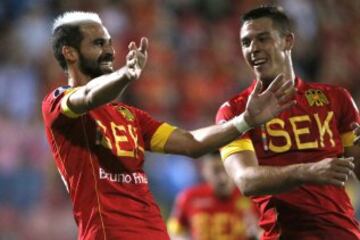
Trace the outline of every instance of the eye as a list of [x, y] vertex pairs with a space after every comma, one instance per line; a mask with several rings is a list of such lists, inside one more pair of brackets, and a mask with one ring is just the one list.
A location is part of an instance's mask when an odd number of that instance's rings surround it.
[[261, 36], [257, 39], [261, 42], [264, 42], [268, 40], [269, 38], [269, 36]]
[[248, 47], [250, 44], [250, 40], [248, 39], [244, 39], [241, 41], [242, 47]]
[[104, 46], [105, 42], [103, 39], [97, 39], [94, 41], [94, 45], [101, 47]]

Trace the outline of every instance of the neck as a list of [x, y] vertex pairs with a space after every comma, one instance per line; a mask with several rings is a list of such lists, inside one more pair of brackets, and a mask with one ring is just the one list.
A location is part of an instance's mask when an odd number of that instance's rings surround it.
[[75, 87], [84, 85], [91, 80], [89, 76], [85, 75], [80, 71], [77, 69], [69, 68], [67, 73], [68, 75], [68, 85], [72, 87]]

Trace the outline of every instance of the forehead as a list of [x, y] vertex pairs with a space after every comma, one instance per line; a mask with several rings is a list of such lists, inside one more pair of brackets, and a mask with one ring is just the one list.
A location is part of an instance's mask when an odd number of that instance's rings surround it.
[[267, 32], [271, 33], [272, 32], [276, 30], [273, 23], [272, 19], [267, 17], [263, 17], [261, 18], [255, 19], [246, 21], [242, 26], [240, 32], [240, 38], [251, 37], [260, 33]]
[[84, 39], [88, 38], [91, 39], [100, 38], [109, 39], [111, 38], [109, 33], [107, 29], [101, 24], [94, 22], [89, 22], [81, 24], [80, 28], [82, 33], [84, 37]]

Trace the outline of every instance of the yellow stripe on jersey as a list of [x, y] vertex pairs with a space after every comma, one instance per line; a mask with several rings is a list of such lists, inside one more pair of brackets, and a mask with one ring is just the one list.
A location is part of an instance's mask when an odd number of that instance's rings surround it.
[[355, 133], [352, 131], [348, 131], [350, 132], [347, 132], [341, 135], [341, 140], [344, 147], [348, 147], [353, 146], [353, 142], [355, 138]]
[[178, 235], [182, 234], [186, 232], [185, 229], [178, 220], [174, 218], [170, 218], [167, 223], [167, 228], [168, 232], [172, 235]]
[[245, 139], [236, 140], [223, 147], [220, 149], [220, 153], [222, 158], [222, 160], [224, 160], [231, 155], [235, 153], [248, 150], [251, 151], [255, 151], [254, 148], [254, 147], [250, 139], [247, 138]]
[[176, 127], [166, 123], [164, 123], [160, 125], [153, 135], [150, 142], [151, 146], [151, 150], [155, 152], [164, 152], [164, 147], [170, 135], [176, 128]]
[[68, 106], [68, 100], [71, 94], [77, 90], [77, 88], [72, 88], [67, 90], [66, 90], [64, 94], [65, 95], [61, 101], [61, 112], [65, 115], [70, 118], [77, 118], [77, 117], [81, 116], [81, 114], [77, 114], [72, 111]]

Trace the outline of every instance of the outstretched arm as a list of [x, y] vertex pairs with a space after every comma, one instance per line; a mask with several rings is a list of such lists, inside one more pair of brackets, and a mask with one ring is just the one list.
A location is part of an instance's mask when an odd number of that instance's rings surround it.
[[187, 155], [191, 157], [198, 157], [208, 152], [213, 151], [237, 138], [241, 133], [245, 132], [251, 128], [263, 123], [272, 118], [295, 103], [292, 99], [295, 92], [294, 86], [288, 81], [284, 82], [283, 76], [279, 76], [276, 80], [275, 79], [264, 92], [261, 92], [262, 88], [261, 83], [259, 81], [254, 90], [249, 97], [245, 111], [245, 112], [224, 124], [211, 126], [189, 132], [184, 130], [178, 129], [173, 132], [165, 145], [165, 152], [170, 153]]
[[126, 65], [118, 70], [117, 70], [112, 73], [103, 75], [90, 81], [85, 85], [80, 87], [73, 93], [69, 96], [67, 104], [74, 113], [81, 114], [111, 101], [118, 97], [123, 92], [130, 82], [138, 78], [146, 64], [147, 58], [148, 40], [142, 37], [139, 48], [133, 41], [129, 45], [129, 51], [126, 60]]

